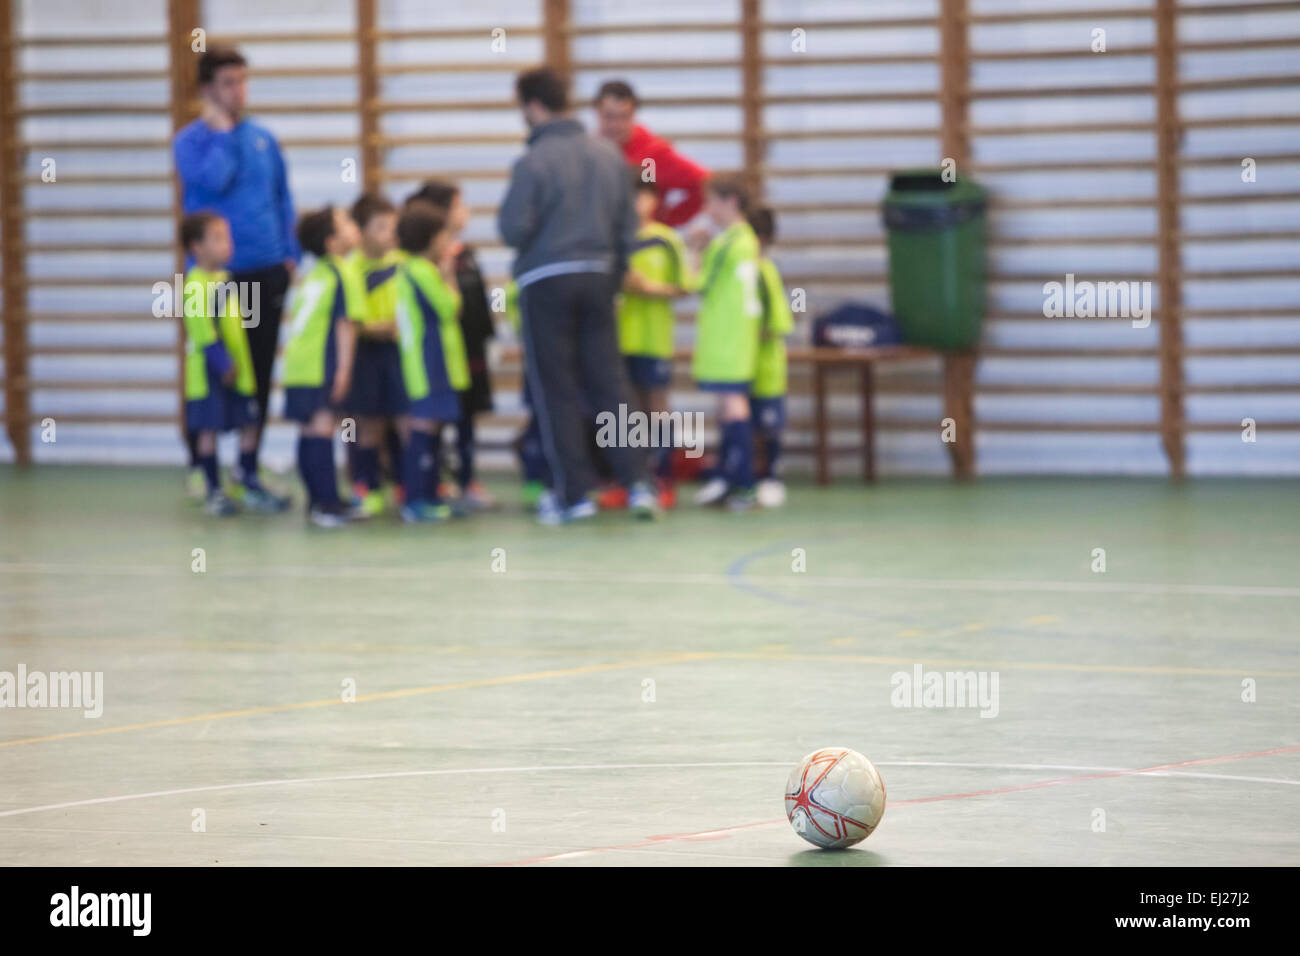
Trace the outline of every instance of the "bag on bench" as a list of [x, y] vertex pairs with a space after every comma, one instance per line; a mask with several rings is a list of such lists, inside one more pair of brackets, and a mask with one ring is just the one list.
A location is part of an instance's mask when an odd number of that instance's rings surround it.
[[846, 303], [829, 312], [816, 317], [812, 324], [812, 342], [813, 346], [851, 349], [900, 344], [902, 340], [900, 327], [893, 316], [868, 305], [856, 303]]

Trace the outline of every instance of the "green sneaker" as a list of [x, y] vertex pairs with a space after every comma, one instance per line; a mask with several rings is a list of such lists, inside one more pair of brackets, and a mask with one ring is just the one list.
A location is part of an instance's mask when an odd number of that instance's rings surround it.
[[524, 506], [529, 509], [536, 509], [546, 489], [542, 482], [536, 481], [526, 481], [522, 488], [521, 499]]
[[383, 514], [386, 508], [385, 496], [381, 490], [376, 489], [368, 492], [361, 500], [360, 505], [360, 511], [368, 517], [375, 517]]
[[186, 495], [194, 500], [202, 502], [206, 500], [208, 496], [207, 486], [205, 477], [201, 468], [190, 468], [187, 473], [185, 481], [185, 487]]

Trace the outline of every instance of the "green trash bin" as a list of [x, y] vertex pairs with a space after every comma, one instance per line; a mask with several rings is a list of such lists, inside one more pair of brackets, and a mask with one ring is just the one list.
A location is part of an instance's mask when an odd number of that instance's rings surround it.
[[889, 272], [893, 310], [906, 342], [946, 350], [970, 349], [978, 343], [985, 305], [985, 230], [986, 192], [976, 184], [960, 179], [947, 183], [939, 170], [908, 170], [893, 174], [883, 206], [884, 223], [888, 232]]

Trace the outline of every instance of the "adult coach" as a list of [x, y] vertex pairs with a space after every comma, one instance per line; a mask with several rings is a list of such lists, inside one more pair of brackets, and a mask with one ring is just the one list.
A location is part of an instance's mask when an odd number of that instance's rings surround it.
[[[184, 213], [213, 210], [228, 220], [235, 250], [229, 267], [232, 281], [253, 291], [248, 332], [259, 406], [258, 446], [265, 423], [284, 300], [300, 251], [295, 235], [295, 216], [284, 159], [273, 134], [243, 116], [247, 99], [247, 63], [236, 49], [215, 47], [203, 53], [198, 62], [198, 83], [202, 106], [201, 116], [176, 134], [174, 142], [175, 164], [182, 187]], [[250, 465], [256, 469], [258, 454], [254, 451]]]
[[710, 174], [708, 170], [678, 153], [670, 142], [655, 136], [643, 126], [636, 123], [636, 112], [639, 101], [632, 87], [624, 80], [610, 80], [601, 85], [595, 97], [594, 106], [598, 118], [600, 135], [617, 146], [622, 152], [627, 163], [643, 169], [647, 159], [654, 163], [654, 180], [659, 201], [656, 219], [671, 227], [680, 227], [700, 213], [704, 199], [704, 185]]
[[[588, 136], [580, 123], [569, 116], [566, 83], [550, 67], [521, 72], [516, 81], [517, 98], [529, 130], [527, 153], [515, 163], [507, 192], [498, 212], [498, 226], [505, 243], [516, 251], [512, 272], [517, 282], [528, 386], [553, 484], [538, 509], [544, 523], [560, 523], [590, 516], [596, 509], [588, 496], [596, 482], [587, 444], [596, 414], [629, 408], [629, 394], [615, 330], [614, 296], [623, 278], [638, 226], [631, 184], [621, 157], [607, 144]], [[654, 517], [658, 504], [648, 485], [644, 449], [625, 446], [603, 449], [616, 477], [629, 491], [629, 507], [640, 517]]]

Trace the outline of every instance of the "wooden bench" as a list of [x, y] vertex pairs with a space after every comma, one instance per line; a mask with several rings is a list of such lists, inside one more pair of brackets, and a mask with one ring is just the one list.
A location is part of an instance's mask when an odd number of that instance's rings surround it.
[[[788, 361], [791, 366], [805, 365], [809, 368], [812, 386], [814, 475], [818, 484], [825, 485], [831, 482], [830, 416], [828, 410], [827, 375], [838, 370], [857, 370], [859, 379], [862, 473], [864, 482], [870, 483], [876, 480], [875, 443], [875, 368], [876, 364], [938, 357], [940, 353], [928, 348], [904, 344], [856, 349], [793, 346], [788, 349]], [[943, 353], [944, 417], [953, 418], [955, 441], [947, 444], [955, 478], [970, 478], [973, 473], [973, 386], [974, 352]], [[678, 367], [689, 366], [693, 352], [688, 348], [675, 350], [674, 361]], [[518, 350], [508, 347], [498, 354], [498, 360], [519, 360]], [[935, 435], [939, 435], [943, 423], [935, 421]]]

